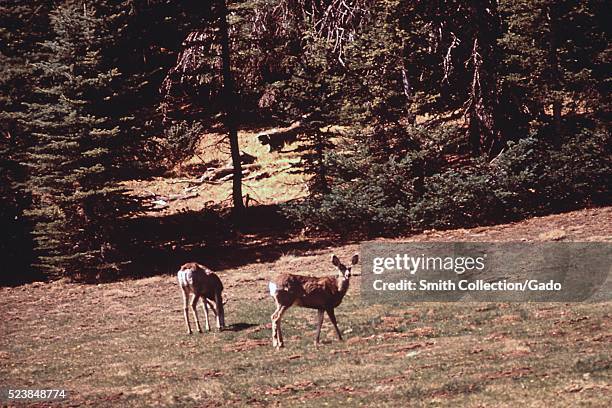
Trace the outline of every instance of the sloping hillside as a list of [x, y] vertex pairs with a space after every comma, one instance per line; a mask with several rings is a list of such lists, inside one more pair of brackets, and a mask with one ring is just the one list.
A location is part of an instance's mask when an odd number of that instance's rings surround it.
[[[34, 388], [69, 388], [69, 405], [120, 406], [246, 406], [284, 406], [302, 403], [319, 406], [357, 405], [370, 406], [542, 406], [609, 406], [612, 400], [610, 303], [590, 304], [487, 304], [418, 303], [387, 305], [368, 305], [360, 298], [358, 275], [336, 315], [347, 341], [337, 342], [327, 319], [324, 324], [323, 345], [317, 350], [312, 344], [315, 312], [303, 309], [290, 309], [283, 321], [287, 348], [276, 352], [270, 342], [270, 315], [274, 309], [265, 282], [278, 271], [323, 275], [332, 271], [329, 256], [333, 251], [346, 260], [359, 246], [355, 244], [290, 252], [276, 258], [219, 271], [229, 299], [226, 309], [228, 331], [185, 335], [180, 294], [174, 276], [167, 275], [138, 280], [96, 285], [36, 283], [15, 288], [0, 288], [1, 337], [0, 342], [0, 376], [6, 386]], [[608, 207], [537, 218], [518, 223], [462, 230], [428, 232], [408, 238], [412, 240], [536, 241], [557, 240], [580, 241], [612, 241], [612, 208]]]

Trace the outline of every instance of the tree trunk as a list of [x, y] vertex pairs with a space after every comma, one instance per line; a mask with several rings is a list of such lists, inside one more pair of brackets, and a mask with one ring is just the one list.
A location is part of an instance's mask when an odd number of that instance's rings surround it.
[[497, 120], [498, 97], [497, 80], [495, 70], [496, 42], [501, 24], [495, 1], [488, 1], [483, 4], [474, 1], [471, 6], [471, 12], [476, 25], [473, 35], [473, 45], [469, 63], [472, 68], [472, 82], [465, 114], [468, 122], [467, 135], [473, 155], [480, 155], [484, 154], [493, 157], [501, 150], [503, 143], [502, 137]]
[[556, 8], [552, 4], [548, 10], [547, 16], [549, 23], [549, 52], [548, 59], [550, 74], [550, 82], [555, 93], [552, 97], [553, 119], [553, 130], [554, 134], [552, 136], [553, 142], [556, 146], [560, 145], [562, 127], [561, 127], [562, 101], [559, 96], [558, 92], [561, 88], [560, 74], [558, 56], [558, 17]]
[[402, 48], [402, 62], [403, 66], [401, 71], [402, 75], [402, 82], [404, 95], [406, 99], [406, 119], [410, 125], [414, 125], [416, 122], [416, 116], [412, 110], [413, 105], [414, 101], [414, 93], [408, 72], [408, 63], [407, 59], [410, 52], [408, 42], [404, 40]]
[[327, 169], [324, 162], [325, 146], [327, 141], [324, 135], [320, 132], [317, 126], [315, 132], [314, 130], [315, 144], [314, 148], [315, 152], [316, 170], [313, 179], [313, 190], [318, 193], [326, 194], [330, 193], [331, 190], [327, 181]]
[[231, 54], [229, 40], [227, 16], [228, 12], [226, 0], [219, 1], [220, 13], [220, 32], [222, 53], [223, 91], [223, 99], [225, 114], [225, 125], [227, 129], [229, 138], [233, 171], [233, 175], [232, 198], [234, 211], [240, 213], [244, 208], [244, 204], [242, 200], [242, 173], [240, 153], [238, 139], [236, 117], [236, 102], [232, 72], [231, 71]]
[[470, 93], [470, 98], [467, 111], [468, 125], [468, 138], [473, 155], [487, 154], [491, 155], [495, 154], [499, 140], [499, 135], [495, 118], [496, 99], [495, 76], [486, 58], [491, 58], [485, 47], [480, 46], [478, 38], [474, 38], [473, 49], [471, 59], [473, 67], [473, 75]]

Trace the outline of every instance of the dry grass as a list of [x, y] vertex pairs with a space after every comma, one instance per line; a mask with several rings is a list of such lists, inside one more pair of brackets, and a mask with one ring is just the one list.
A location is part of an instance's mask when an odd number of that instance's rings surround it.
[[[337, 310], [339, 324], [348, 339], [342, 344], [335, 339], [328, 321], [324, 325], [324, 343], [317, 351], [312, 344], [315, 313], [304, 309], [291, 309], [283, 321], [287, 348], [278, 352], [271, 348], [269, 316], [274, 308], [265, 281], [277, 271], [327, 274], [330, 249], [303, 256], [288, 254], [272, 263], [258, 263], [220, 272], [230, 299], [226, 312], [230, 331], [186, 335], [182, 317], [180, 294], [172, 275], [101, 285], [81, 285], [59, 282], [0, 289], [1, 330], [0, 373], [2, 387], [65, 387], [73, 392], [66, 403], [72, 406], [290, 406], [301, 403], [317, 406], [498, 406], [611, 406], [611, 334], [610, 303], [590, 304], [475, 304], [421, 303], [386, 305], [368, 305], [359, 296], [359, 276], [355, 279], [343, 304]], [[418, 240], [489, 239], [503, 241], [520, 239], [535, 240], [551, 228], [565, 230], [567, 240], [610, 239], [612, 209], [606, 208], [540, 218], [510, 225], [443, 232], [431, 231], [412, 238]], [[334, 248], [344, 259], [357, 249], [357, 244]]]
[[[276, 204], [307, 195], [307, 178], [297, 170], [301, 169], [299, 148], [303, 145], [298, 141], [285, 146], [281, 152], [269, 152], [268, 146], [261, 145], [257, 138], [258, 132], [252, 131], [240, 131], [239, 136], [239, 143], [243, 152], [256, 157], [256, 163], [261, 168], [246, 176], [243, 182], [243, 192], [260, 204]], [[157, 177], [150, 180], [132, 180], [124, 184], [137, 195], [144, 196], [152, 193], [161, 196], [166, 196], [183, 193], [186, 184], [174, 184], [178, 180], [196, 178], [209, 166], [222, 167], [229, 164], [230, 156], [229, 149], [221, 134], [210, 133], [203, 136], [194, 156], [182, 163], [177, 164], [169, 177]], [[210, 204], [229, 204], [231, 189], [231, 179], [217, 184], [203, 184], [199, 189], [199, 197], [170, 202], [170, 206], [160, 211], [161, 216], [183, 210], [198, 211]]]

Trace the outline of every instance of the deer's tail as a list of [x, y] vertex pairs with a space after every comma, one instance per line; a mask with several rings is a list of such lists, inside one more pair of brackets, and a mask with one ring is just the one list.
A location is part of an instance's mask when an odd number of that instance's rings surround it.
[[270, 295], [273, 297], [275, 297], [278, 291], [278, 287], [277, 287], [276, 283], [272, 282], [269, 282], [269, 287]]

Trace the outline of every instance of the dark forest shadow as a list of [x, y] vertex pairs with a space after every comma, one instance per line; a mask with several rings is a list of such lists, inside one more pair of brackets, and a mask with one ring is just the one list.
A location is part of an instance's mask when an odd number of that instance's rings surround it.
[[255, 324], [249, 323], [234, 323], [224, 328], [223, 331], [228, 331], [237, 332], [245, 330], [259, 325]]
[[122, 278], [134, 278], [166, 274], [173, 274], [186, 262], [194, 261], [202, 263], [214, 270], [227, 270], [250, 264], [274, 262], [284, 255], [289, 254], [300, 256], [330, 247], [344, 245], [348, 241], [332, 237], [302, 237], [298, 229], [292, 226], [279, 210], [278, 206], [266, 205], [247, 208], [239, 223], [228, 214], [224, 214], [211, 210], [196, 212], [184, 212], [170, 215], [141, 217], [128, 220], [130, 235], [122, 245], [125, 249], [125, 255], [129, 257], [130, 263]]

